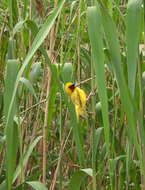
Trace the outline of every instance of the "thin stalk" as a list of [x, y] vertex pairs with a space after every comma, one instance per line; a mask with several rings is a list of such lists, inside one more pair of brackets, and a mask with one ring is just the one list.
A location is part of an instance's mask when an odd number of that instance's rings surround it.
[[18, 128], [19, 142], [20, 153], [20, 157], [19, 161], [20, 159], [21, 168], [20, 181], [19, 180], [20, 184], [23, 183], [24, 179], [24, 172], [22, 163], [23, 151], [23, 130], [22, 126], [20, 122], [20, 115], [18, 118], [18, 124], [19, 122]]
[[43, 129], [43, 153], [42, 168], [42, 181], [45, 185], [46, 183], [46, 173], [47, 157], [47, 136], [48, 120], [48, 114], [49, 108], [48, 110], [49, 101], [48, 99], [50, 92], [51, 76], [51, 73], [49, 69], [48, 68], [48, 72], [47, 77], [48, 77], [47, 84], [47, 93], [46, 97], [47, 101], [46, 102], [45, 112], [44, 123], [42, 131]]
[[77, 45], [76, 43], [77, 49], [77, 78], [80, 83], [81, 75], [81, 70], [80, 55], [80, 36], [81, 38], [80, 34], [81, 36], [80, 30], [81, 32], [81, 16], [82, 4], [82, 0], [80, 0], [79, 3], [78, 11], [78, 15], [77, 30]]
[[[143, 105], [143, 96], [142, 81], [142, 77], [141, 66], [140, 64], [142, 63], [142, 59], [138, 64], [138, 75], [139, 91], [139, 117], [138, 121], [139, 129], [139, 135], [140, 143], [142, 147], [142, 153], [144, 159], [145, 156], [145, 139], [144, 124], [144, 120]], [[142, 175], [142, 184], [144, 188], [145, 184], [145, 161], [143, 158], [142, 163], [142, 168], [140, 168], [144, 171], [141, 171]]]
[[[96, 186], [97, 188], [96, 183], [96, 155], [95, 151], [96, 153], [95, 146], [96, 148], [95, 143], [96, 143], [95, 136], [95, 114], [92, 116], [92, 144], [91, 142], [92, 146], [92, 160], [93, 176], [93, 190], [96, 190]], [[95, 98], [94, 96], [92, 99], [92, 112], [95, 113]], [[93, 90], [95, 87], [96, 86], [95, 81], [92, 80], [91, 83], [91, 89]], [[93, 79], [94, 75], [93, 63], [91, 65], [91, 75]], [[93, 60], [91, 61], [92, 63], [93, 61]]]
[[127, 140], [127, 144], [126, 149], [127, 149], [126, 153], [127, 151], [126, 156], [126, 190], [130, 189], [129, 188], [130, 178], [130, 167], [131, 153], [131, 146], [129, 142]]
[[[62, 97], [60, 92], [60, 124], [59, 129], [60, 141], [60, 145], [62, 143], [63, 145], [62, 132]], [[60, 160], [59, 173], [59, 189], [62, 190], [62, 167], [61, 162]], [[60, 159], [62, 157], [63, 151], [60, 155]]]

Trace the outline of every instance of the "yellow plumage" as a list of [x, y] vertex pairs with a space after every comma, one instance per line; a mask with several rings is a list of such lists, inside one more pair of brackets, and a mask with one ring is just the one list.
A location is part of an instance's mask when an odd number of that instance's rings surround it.
[[65, 87], [65, 91], [69, 94], [72, 102], [75, 106], [75, 109], [77, 117], [79, 118], [79, 116], [85, 116], [86, 110], [86, 104], [87, 100], [86, 93], [85, 94], [84, 90], [80, 89], [80, 88], [75, 86], [73, 83], [69, 82], [67, 83], [66, 83]]

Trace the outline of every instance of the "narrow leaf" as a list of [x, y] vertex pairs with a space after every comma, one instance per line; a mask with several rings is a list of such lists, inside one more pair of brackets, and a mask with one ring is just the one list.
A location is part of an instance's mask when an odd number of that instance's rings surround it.
[[126, 30], [127, 48], [127, 59], [128, 77], [128, 86], [133, 97], [134, 95], [135, 90], [136, 72], [137, 68], [137, 64], [139, 60], [138, 58], [139, 48], [139, 39], [141, 27], [141, 10], [142, 0], [129, 0], [127, 8], [126, 25]]
[[[108, 108], [107, 95], [105, 79], [104, 62], [103, 44], [102, 27], [101, 22], [102, 24], [100, 12], [98, 5], [95, 7], [89, 7], [88, 10], [88, 22], [89, 36], [91, 44], [92, 49], [93, 65], [94, 68], [96, 73], [96, 77], [98, 86], [99, 99], [100, 97], [102, 108], [102, 112], [104, 127], [105, 136], [106, 142], [109, 148], [110, 139], [109, 141], [110, 132], [109, 127]], [[97, 30], [97, 32], [96, 33], [93, 31]]]
[[[16, 113], [17, 109], [17, 107], [16, 96], [15, 96], [13, 105], [9, 116], [9, 120], [5, 128], [6, 140], [6, 166], [7, 184], [7, 189], [9, 190], [11, 186], [16, 162], [16, 155], [18, 147], [18, 133], [16, 123], [15, 125], [13, 119]], [[8, 116], [9, 109], [9, 105], [11, 101], [12, 96], [18, 71], [18, 61], [16, 60], [8, 60], [7, 64], [7, 68], [5, 80], [5, 84], [4, 101], [4, 112], [5, 120], [7, 120]]]
[[34, 188], [32, 189], [39, 190], [47, 190], [47, 188], [43, 183], [36, 181], [32, 181], [30, 182], [25, 182], [28, 184], [32, 187]]
[[40, 136], [38, 137], [34, 140], [32, 144], [29, 145], [31, 146], [29, 146], [27, 151], [23, 157], [22, 160], [21, 159], [16, 169], [14, 174], [13, 183], [14, 183], [20, 173], [23, 168], [27, 163], [30, 156], [33, 150], [42, 137], [43, 136]]
[[28, 88], [32, 95], [35, 95], [33, 96], [37, 99], [36, 100], [38, 99], [36, 94], [35, 91], [35, 90], [32, 85], [30, 81], [23, 77], [20, 78], [20, 82], [22, 82], [26, 87], [27, 88]]

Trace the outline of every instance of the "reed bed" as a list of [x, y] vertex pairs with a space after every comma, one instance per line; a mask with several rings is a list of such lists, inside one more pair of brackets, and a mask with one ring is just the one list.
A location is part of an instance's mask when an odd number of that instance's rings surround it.
[[[145, 114], [144, 110], [145, 104], [144, 100], [145, 96], [145, 26], [144, 22], [145, 16], [145, 1], [141, 0], [72, 0], [48, 0], [22, 0], [0, 0], [0, 107], [0, 190], [24, 190], [28, 189], [45, 190], [125, 190], [145, 190], [145, 135], [144, 120]], [[73, 82], [79, 85], [88, 94], [87, 109], [87, 117], [77, 120], [74, 107], [64, 90], [65, 82]]]

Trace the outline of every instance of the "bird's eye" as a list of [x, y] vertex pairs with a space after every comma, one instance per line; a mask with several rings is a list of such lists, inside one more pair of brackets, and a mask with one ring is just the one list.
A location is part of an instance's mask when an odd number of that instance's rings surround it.
[[68, 87], [73, 90], [74, 88], [75, 90], [75, 85], [73, 84], [70, 86]]

